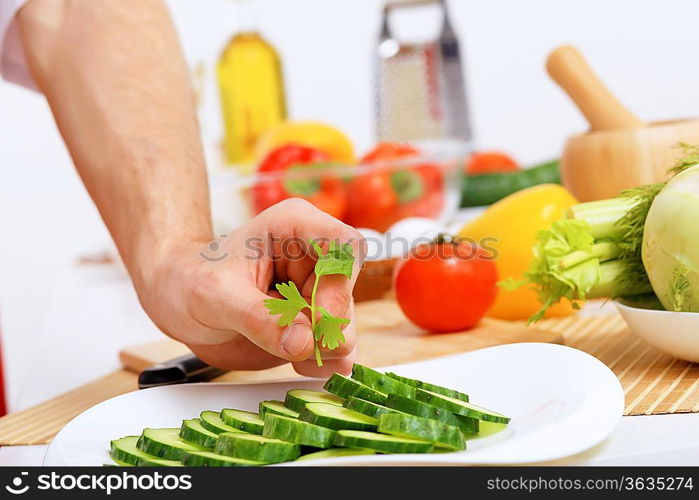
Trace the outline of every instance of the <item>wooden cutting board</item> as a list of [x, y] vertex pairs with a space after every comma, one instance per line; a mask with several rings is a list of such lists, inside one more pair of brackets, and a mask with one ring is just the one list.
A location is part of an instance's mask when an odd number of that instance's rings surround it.
[[[562, 337], [559, 332], [506, 321], [486, 318], [477, 328], [464, 332], [445, 334], [429, 334], [410, 323], [393, 300], [375, 300], [356, 304], [358, 356], [360, 363], [377, 367], [410, 362], [470, 351], [496, 345], [520, 342], [545, 342], [562, 343]], [[120, 360], [126, 369], [138, 372], [149, 366], [171, 359], [189, 352], [187, 346], [172, 340], [168, 339], [128, 348], [120, 352]], [[218, 378], [217, 381], [266, 381], [297, 376], [289, 364], [262, 371], [240, 371], [230, 372]]]

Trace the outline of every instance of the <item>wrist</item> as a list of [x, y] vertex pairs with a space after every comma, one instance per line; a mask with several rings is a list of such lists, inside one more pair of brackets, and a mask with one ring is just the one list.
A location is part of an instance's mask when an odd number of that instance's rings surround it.
[[187, 272], [197, 260], [201, 258], [199, 254], [205, 249], [210, 240], [203, 237], [193, 239], [183, 239], [173, 240], [165, 239], [146, 246], [133, 254], [129, 263], [125, 263], [137, 292], [142, 301], [148, 296], [156, 296], [165, 292], [172, 293], [172, 287], [177, 285], [170, 283], [175, 277]]

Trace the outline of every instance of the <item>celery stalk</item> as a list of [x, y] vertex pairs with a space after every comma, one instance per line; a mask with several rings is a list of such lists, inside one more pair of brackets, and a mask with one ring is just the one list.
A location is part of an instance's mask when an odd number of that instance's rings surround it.
[[592, 258], [596, 258], [601, 262], [603, 262], [614, 259], [620, 255], [620, 248], [615, 242], [602, 242], [593, 244], [591, 251], [576, 250], [564, 257], [559, 262], [559, 269], [566, 269]]
[[622, 237], [625, 229], [618, 224], [621, 219], [639, 202], [639, 198], [633, 197], [631, 198], [616, 198], [583, 203], [574, 206], [569, 209], [568, 218], [579, 220], [583, 220], [589, 224], [589, 233], [595, 240], [604, 239], [618, 239]]

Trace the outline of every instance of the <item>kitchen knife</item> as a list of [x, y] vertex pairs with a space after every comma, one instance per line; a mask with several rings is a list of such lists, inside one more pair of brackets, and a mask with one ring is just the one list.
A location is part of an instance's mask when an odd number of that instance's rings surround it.
[[226, 372], [225, 371], [208, 365], [193, 354], [190, 353], [147, 368], [140, 373], [138, 381], [139, 389], [168, 385], [192, 382], [202, 382], [210, 380]]

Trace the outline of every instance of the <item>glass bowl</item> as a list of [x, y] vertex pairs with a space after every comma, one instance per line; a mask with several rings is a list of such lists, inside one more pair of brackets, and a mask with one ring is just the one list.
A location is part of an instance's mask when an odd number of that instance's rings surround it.
[[291, 197], [303, 198], [339, 219], [358, 228], [366, 228], [384, 232], [397, 221], [411, 217], [424, 217], [447, 223], [458, 208], [461, 196], [461, 181], [465, 159], [469, 151], [466, 143], [448, 140], [414, 142], [410, 144], [419, 151], [418, 155], [369, 164], [346, 165], [337, 163], [309, 166], [293, 166], [283, 171], [259, 173], [247, 176], [240, 175], [234, 169], [211, 172], [210, 178], [213, 214], [217, 233], [229, 231], [275, 203]]

